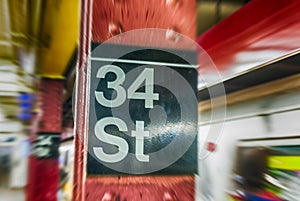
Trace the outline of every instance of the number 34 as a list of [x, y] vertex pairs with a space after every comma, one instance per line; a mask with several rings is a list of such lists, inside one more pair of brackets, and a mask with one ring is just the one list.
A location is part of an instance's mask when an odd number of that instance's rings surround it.
[[[119, 67], [115, 65], [105, 65], [100, 68], [97, 72], [96, 78], [105, 78], [106, 74], [111, 72], [116, 75], [116, 80], [107, 82], [107, 88], [115, 90], [116, 94], [115, 98], [111, 100], [104, 97], [104, 92], [100, 91], [95, 91], [95, 96], [98, 103], [106, 107], [117, 107], [121, 105], [125, 102], [126, 98], [131, 99], [136, 99], [145, 100], [145, 108], [153, 108], [153, 100], [159, 100], [159, 94], [154, 92], [154, 69], [150, 68], [145, 68], [139, 76], [133, 82], [130, 86], [127, 91], [127, 97], [126, 95], [126, 91], [124, 87], [122, 87], [123, 82], [124, 82], [126, 77], [124, 71]], [[141, 85], [145, 80], [145, 92], [136, 92]]]

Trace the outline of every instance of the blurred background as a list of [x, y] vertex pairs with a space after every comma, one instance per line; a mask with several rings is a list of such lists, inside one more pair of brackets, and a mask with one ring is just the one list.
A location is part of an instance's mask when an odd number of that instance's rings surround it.
[[[140, 6], [133, 7], [134, 1], [106, 0], [95, 8], [104, 13], [96, 26], [101, 26], [98, 37], [101, 42], [117, 34], [141, 27], [129, 27], [126, 18], [119, 19], [118, 23], [111, 24], [118, 9], [132, 9], [145, 16], [147, 7], [156, 6], [154, 10], [162, 18], [147, 16], [148, 27], [163, 28], [184, 34], [197, 42], [210, 57], [215, 65], [216, 69], [199, 53], [198, 109], [199, 113], [199, 175], [195, 176], [194, 196], [190, 199], [219, 201], [228, 200], [285, 200], [298, 201], [300, 197], [300, 103], [300, 59], [299, 55], [300, 39], [300, 2], [292, 0], [276, 0], [272, 1], [256, 0], [148, 0]], [[77, 60], [80, 35], [79, 31], [83, 21], [80, 14], [86, 1], [72, 0], [0, 0], [0, 201], [71, 200], [73, 195], [74, 164], [78, 163], [74, 143], [74, 123], [72, 105], [72, 97], [78, 64]], [[175, 197], [179, 192], [174, 191], [162, 192], [161, 200], [182, 200]], [[226, 97], [217, 89], [221, 85], [225, 87]], [[144, 22], [133, 17], [129, 20]], [[117, 200], [109, 195], [107, 200]], [[155, 200], [148, 197], [140, 200]], [[186, 17], [191, 20], [180, 21]], [[104, 197], [96, 200], [106, 200]]]

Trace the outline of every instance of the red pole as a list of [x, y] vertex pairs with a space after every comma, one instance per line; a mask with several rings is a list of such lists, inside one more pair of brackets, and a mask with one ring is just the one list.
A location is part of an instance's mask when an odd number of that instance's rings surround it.
[[40, 82], [39, 91], [39, 95], [41, 106], [41, 113], [39, 121], [39, 127], [35, 137], [34, 138], [32, 144], [32, 154], [29, 160], [29, 173], [26, 200], [29, 201], [56, 201], [59, 184], [58, 148], [60, 139], [61, 127], [62, 102], [63, 86], [63, 81], [61, 80], [42, 78]]
[[[136, 29], [145, 28], [150, 28], [171, 29], [195, 40], [196, 24], [196, 0], [151, 0], [147, 1], [133, 0], [126, 1], [120, 0], [81, 0], [81, 27], [78, 63], [77, 86], [76, 90], [77, 94], [75, 125], [75, 151], [73, 201], [92, 200], [101, 200], [103, 196], [112, 197], [107, 200], [119, 199], [117, 193], [121, 192], [138, 196], [137, 198], [131, 197], [131, 200], [142, 200], [140, 196], [144, 196], [143, 200], [161, 200], [162, 197], [155, 199], [155, 193], [165, 196], [164, 201], [171, 200], [178, 200], [177, 196], [182, 196], [180, 200], [194, 200], [194, 176], [173, 176], [169, 177], [151, 176], [140, 177], [134, 176], [117, 178], [119, 177], [90, 177], [86, 178], [85, 173], [86, 158], [85, 153], [87, 149], [85, 141], [87, 136], [84, 136], [87, 130], [86, 99], [87, 94], [85, 90], [87, 82], [86, 78], [87, 58], [89, 51], [91, 42], [102, 42], [120, 33]], [[139, 45], [149, 46], [153, 46], [153, 41], [144, 38]], [[182, 191], [188, 186], [189, 191]], [[158, 46], [164, 46], [164, 44], [155, 44]], [[131, 186], [125, 184], [133, 183]], [[175, 191], [170, 189], [176, 189]]]

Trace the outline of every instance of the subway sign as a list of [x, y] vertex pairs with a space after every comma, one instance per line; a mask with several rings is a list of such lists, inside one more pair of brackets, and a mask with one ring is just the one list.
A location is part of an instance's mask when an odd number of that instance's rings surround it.
[[197, 170], [197, 135], [198, 131], [197, 82], [197, 55], [195, 51], [151, 48], [133, 46], [93, 43], [88, 70], [88, 104], [88, 118], [87, 141], [88, 145], [87, 156], [87, 175], [154, 174], [168, 175], [189, 174], [195, 174]]

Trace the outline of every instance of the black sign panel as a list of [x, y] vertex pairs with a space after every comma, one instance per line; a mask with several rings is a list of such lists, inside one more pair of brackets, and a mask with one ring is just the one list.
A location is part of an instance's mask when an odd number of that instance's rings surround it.
[[88, 175], [103, 174], [111, 175], [116, 174], [193, 174], [197, 172], [197, 124], [198, 120], [197, 93], [197, 85], [196, 52], [162, 49], [153, 49], [140, 47], [100, 44], [92, 44], [93, 50], [88, 73], [89, 79], [89, 110], [87, 168]]
[[47, 159], [58, 158], [59, 154], [59, 150], [58, 152], [60, 141], [60, 133], [38, 133], [36, 140], [32, 143], [31, 154], [40, 159]]

